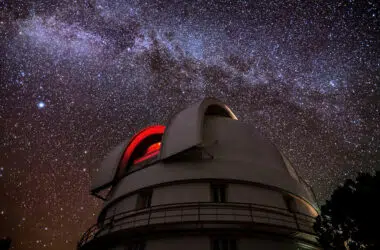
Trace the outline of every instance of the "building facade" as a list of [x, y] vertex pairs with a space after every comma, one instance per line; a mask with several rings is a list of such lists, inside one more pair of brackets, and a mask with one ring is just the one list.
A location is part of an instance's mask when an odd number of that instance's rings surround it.
[[[284, 155], [270, 142], [264, 138], [251, 126], [239, 121], [233, 113], [226, 105], [215, 99], [208, 98], [176, 114], [166, 126], [157, 125], [146, 128], [118, 146], [106, 157], [99, 170], [92, 180], [91, 193], [104, 200], [104, 205], [98, 217], [98, 222], [85, 233], [78, 244], [78, 249], [178, 250], [198, 249], [223, 250], [274, 249], [319, 249], [312, 226], [318, 213], [315, 197], [310, 188], [298, 175]], [[100, 193], [110, 190], [103, 198]]]

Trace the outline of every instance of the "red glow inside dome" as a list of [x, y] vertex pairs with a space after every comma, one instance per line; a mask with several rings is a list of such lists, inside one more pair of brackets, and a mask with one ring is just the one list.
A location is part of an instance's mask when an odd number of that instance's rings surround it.
[[158, 143], [155, 143], [148, 147], [150, 148], [147, 149], [147, 153], [145, 154], [149, 154], [156, 151], [160, 150], [161, 146], [161, 142], [156, 142]]
[[155, 143], [150, 146], [149, 147], [146, 152], [142, 157], [135, 159], [133, 163], [136, 164], [148, 159], [158, 154], [161, 147], [161, 142], [157, 142], [159, 143]]
[[134, 164], [139, 163], [152, 157], [158, 154], [160, 150], [161, 146], [161, 138], [165, 130], [165, 126], [159, 125], [154, 125], [156, 126], [151, 126], [144, 129], [137, 133], [131, 140], [124, 153], [121, 163], [121, 167], [124, 168], [132, 162]]

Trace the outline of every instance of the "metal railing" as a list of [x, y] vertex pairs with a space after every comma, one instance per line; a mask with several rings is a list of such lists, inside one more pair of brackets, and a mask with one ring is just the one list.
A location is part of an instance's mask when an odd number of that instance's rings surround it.
[[113, 231], [144, 226], [163, 224], [187, 222], [223, 222], [255, 223], [273, 225], [292, 229], [296, 231], [314, 234], [312, 227], [315, 221], [315, 217], [300, 213], [290, 213], [287, 209], [270, 206], [248, 203], [232, 203], [194, 202], [192, 203], [181, 203], [160, 205], [138, 210], [131, 210], [116, 214], [106, 218], [102, 223], [95, 224], [86, 231], [78, 243], [78, 249], [85, 244], [95, 238]]

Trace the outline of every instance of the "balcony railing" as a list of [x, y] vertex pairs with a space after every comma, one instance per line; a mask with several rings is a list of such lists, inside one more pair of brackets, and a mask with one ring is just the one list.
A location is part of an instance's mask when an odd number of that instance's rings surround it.
[[315, 221], [315, 217], [300, 213], [291, 213], [286, 209], [270, 206], [248, 203], [223, 203], [201, 202], [194, 203], [183, 203], [159, 205], [144, 209], [138, 210], [132, 210], [119, 213], [107, 218], [101, 223], [94, 225], [85, 232], [78, 244], [78, 249], [82, 246], [96, 237], [100, 237], [114, 231], [152, 225], [175, 223], [194, 222], [216, 222], [239, 223], [251, 223], [273, 225], [279, 227], [288, 228], [296, 231], [314, 234], [312, 227]]

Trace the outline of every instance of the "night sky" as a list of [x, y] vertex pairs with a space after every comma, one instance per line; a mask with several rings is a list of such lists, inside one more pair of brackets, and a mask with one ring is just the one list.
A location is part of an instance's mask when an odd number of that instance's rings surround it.
[[11, 236], [15, 249], [73, 249], [83, 232], [95, 221], [102, 202], [89, 195], [90, 176], [97, 168], [97, 164], [113, 147], [147, 125], [165, 124], [174, 113], [205, 97], [216, 97], [230, 106], [239, 119], [252, 125], [273, 142], [288, 156], [302, 177], [313, 187], [320, 202], [324, 201], [338, 184], [358, 171], [372, 172], [380, 163], [380, 1], [269, 1], [225, 1], [216, 3], [211, 1], [166, 2], [130, 1], [121, 0], [55, 1], [0, 0], [0, 236]]

